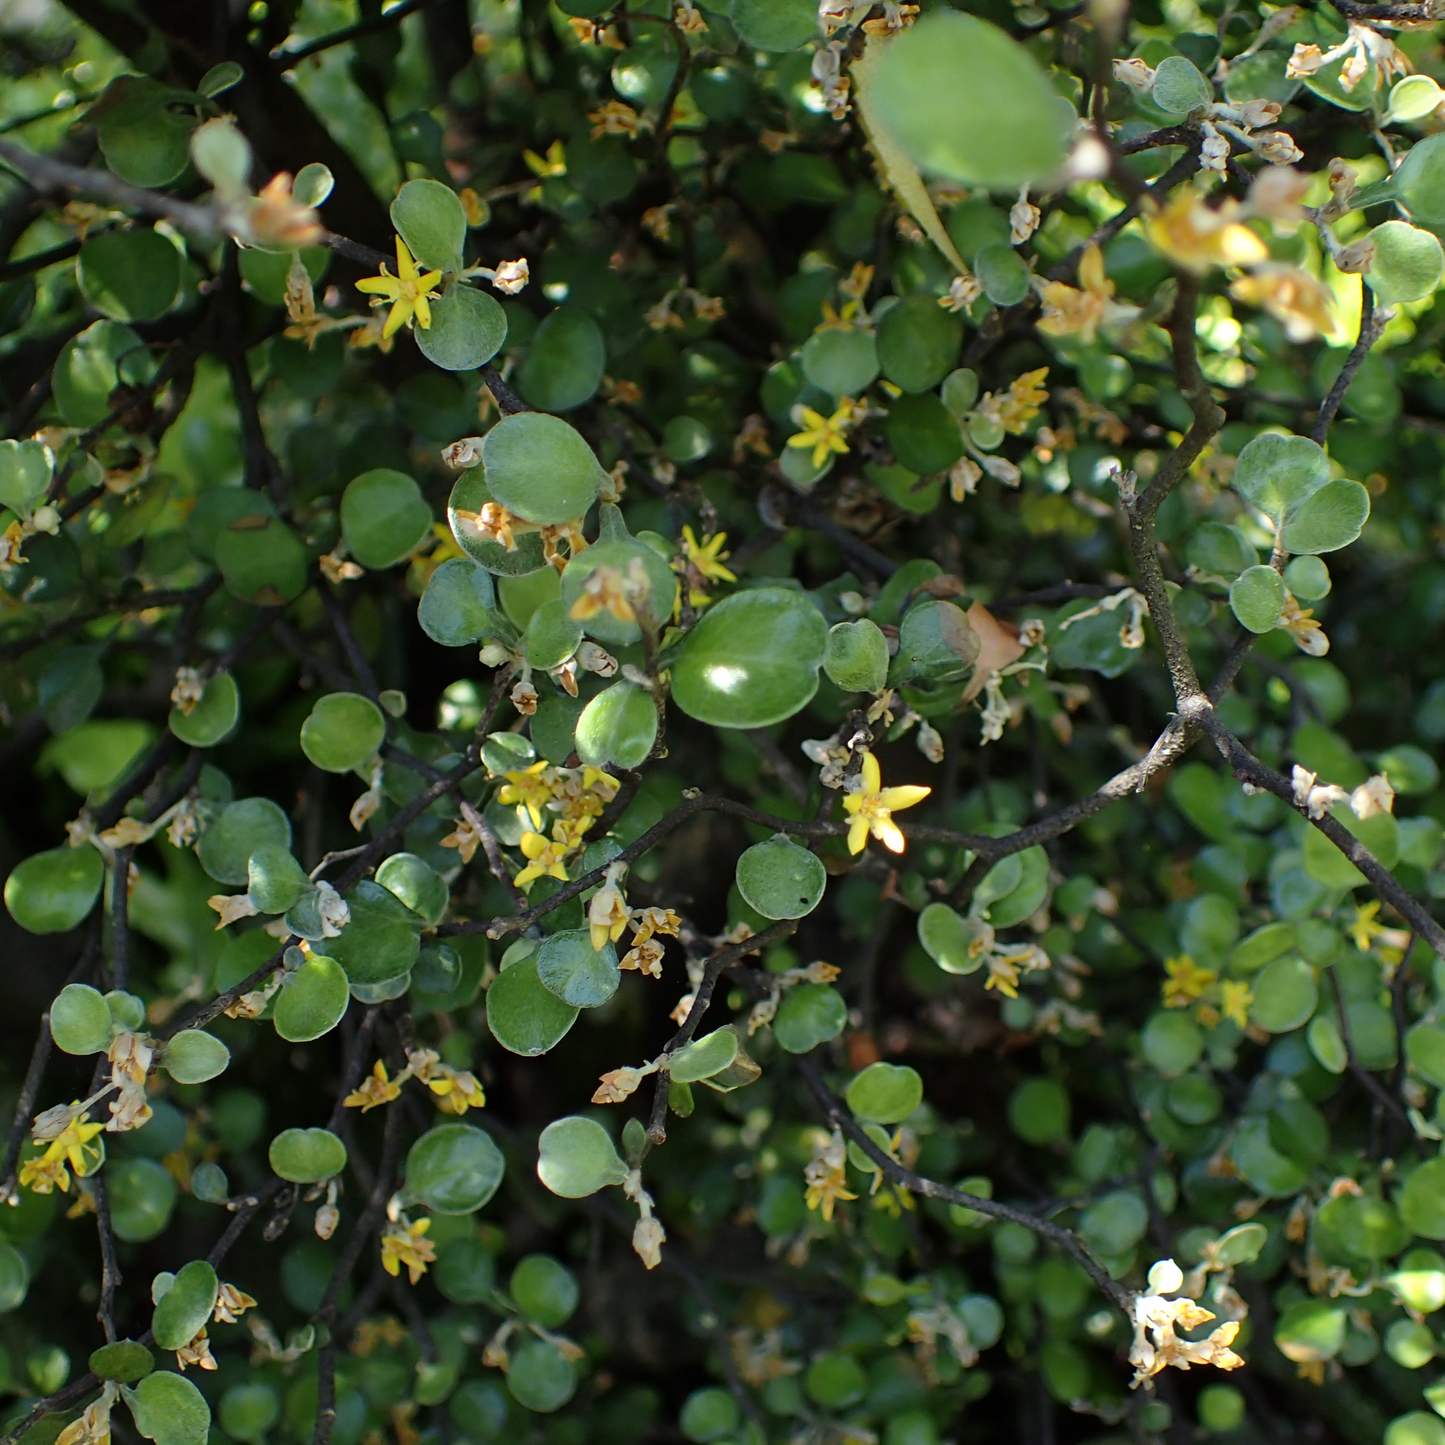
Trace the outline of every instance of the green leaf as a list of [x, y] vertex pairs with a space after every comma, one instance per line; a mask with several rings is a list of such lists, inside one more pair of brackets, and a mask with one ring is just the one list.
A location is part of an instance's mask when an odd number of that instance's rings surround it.
[[1265, 1226], [1255, 1222], [1248, 1222], [1234, 1227], [1221, 1236], [1215, 1244], [1214, 1257], [1223, 1267], [1233, 1268], [1255, 1261], [1268, 1240], [1268, 1231]]
[[1052, 1144], [1067, 1137], [1069, 1130], [1071, 1107], [1069, 1095], [1056, 1080], [1049, 1078], [1033, 1078], [1019, 1085], [1010, 1096], [1007, 1111], [1009, 1126], [1025, 1142], [1039, 1146]]
[[920, 1075], [912, 1068], [877, 1062], [868, 1066], [854, 1077], [847, 1090], [846, 1100], [852, 1113], [862, 1122], [884, 1124], [899, 1123], [911, 1115], [921, 1104], [923, 1097], [923, 1085]]
[[496, 500], [516, 515], [536, 524], [553, 525], [582, 517], [595, 500], [599, 486], [608, 478], [582, 435], [562, 419], [535, 411], [506, 416], [487, 433], [482, 448], [485, 484]]
[[1231, 583], [1229, 595], [1230, 607], [1238, 621], [1248, 630], [1255, 633], [1265, 633], [1274, 630], [1284, 606], [1285, 592], [1283, 580], [1273, 568], [1265, 564], [1257, 564], [1248, 568]]
[[975, 933], [964, 918], [946, 904], [934, 902], [927, 905], [919, 915], [917, 927], [918, 938], [924, 949], [944, 972], [959, 975], [970, 974], [982, 967], [985, 955], [983, 948], [975, 948]]
[[[996, 928], [1014, 927], [1033, 916], [1044, 903], [1048, 895], [1050, 863], [1046, 851], [1037, 845], [1013, 856], [1018, 864], [1017, 880], [1005, 891], [997, 894], [988, 904], [986, 914], [990, 925]], [[986, 885], [994, 870], [980, 882]]]
[[160, 1163], [150, 1158], [130, 1158], [105, 1168], [113, 1228], [118, 1238], [133, 1243], [143, 1243], [161, 1234], [169, 1223], [176, 1199], [176, 1187], [170, 1175]]
[[1009, 191], [1055, 171], [1064, 158], [1069, 130], [1068, 111], [1031, 55], [995, 25], [971, 15], [944, 10], [922, 16], [912, 27], [886, 44], [869, 87], [883, 124], [926, 174]]
[[1016, 249], [1008, 243], [997, 243], [980, 249], [974, 259], [974, 269], [988, 299], [997, 306], [1013, 306], [1019, 304], [1031, 291], [1032, 273]]
[[1303, 1025], [1313, 1014], [1318, 1001], [1318, 983], [1314, 969], [1298, 956], [1285, 956], [1267, 965], [1253, 982], [1254, 1000], [1251, 1009], [1251, 1022], [1272, 1033], [1284, 1033]]
[[253, 797], [228, 804], [218, 817], [204, 831], [196, 848], [196, 854], [207, 874], [218, 882], [234, 886], [249, 885], [249, 859], [256, 850], [269, 845], [289, 850], [291, 843], [291, 826], [285, 812], [269, 798]]
[[914, 294], [903, 297], [886, 311], [878, 325], [877, 356], [885, 378], [907, 393], [930, 391], [952, 372], [964, 332], [962, 318], [940, 307], [932, 295]]
[[392, 223], [421, 269], [453, 272], [462, 270], [467, 227], [465, 212], [460, 200], [450, 187], [432, 179], [414, 179], [401, 186], [390, 208]]
[[441, 1215], [466, 1215], [480, 1209], [496, 1194], [505, 1170], [504, 1157], [488, 1133], [467, 1123], [452, 1123], [435, 1126], [414, 1142], [407, 1156], [403, 1197], [408, 1204], [421, 1204]]
[[830, 680], [846, 692], [879, 693], [885, 685], [889, 663], [887, 640], [876, 624], [865, 618], [855, 621], [838, 623], [830, 629], [827, 636], [823, 667]]
[[1258, 563], [1258, 552], [1240, 530], [1217, 522], [1205, 522], [1192, 532], [1187, 543], [1186, 555], [1188, 562], [1200, 572], [1232, 580], [1244, 571]]
[[137, 1431], [156, 1445], [206, 1445], [211, 1418], [209, 1407], [197, 1387], [185, 1376], [168, 1371], [157, 1371], [146, 1376], [134, 1387], [123, 1387], [124, 1396], [131, 1410]]
[[981, 647], [980, 638], [970, 625], [965, 610], [951, 602], [929, 598], [911, 607], [903, 618], [898, 640], [898, 650], [892, 665], [891, 680], [896, 684], [912, 679], [934, 683], [957, 682], [970, 676]]
[[1310, 1022], [1306, 1036], [1310, 1051], [1322, 1067], [1332, 1074], [1342, 1074], [1348, 1066], [1348, 1055], [1338, 1023], [1329, 1015], [1317, 1014]]
[[104, 997], [98, 990], [84, 984], [68, 984], [57, 996], [50, 1008], [50, 1030], [57, 1047], [66, 1053], [82, 1056], [108, 1051], [114, 1034], [111, 1011]]
[[1327, 567], [1317, 556], [1297, 556], [1287, 564], [1283, 574], [1285, 585], [1295, 597], [1308, 601], [1321, 599], [1330, 592], [1332, 584]]
[[506, 1377], [507, 1387], [516, 1400], [527, 1409], [540, 1413], [549, 1413], [559, 1409], [571, 1399], [577, 1388], [577, 1363], [549, 1340], [531, 1339], [512, 1355]]
[[727, 1026], [714, 1031], [681, 1047], [670, 1058], [670, 1077], [675, 1083], [686, 1084], [709, 1079], [728, 1068], [739, 1055], [739, 1038], [732, 1027]]
[[540, 1180], [551, 1192], [564, 1198], [581, 1198], [589, 1196], [608, 1186], [620, 1184], [627, 1178], [628, 1171], [606, 1130], [594, 1120], [580, 1116], [570, 1116], [552, 1122], [543, 1130], [538, 1142], [539, 1154], [537, 1173]]
[[169, 719], [169, 729], [185, 746], [205, 748], [213, 747], [227, 738], [236, 728], [240, 715], [240, 693], [234, 678], [229, 672], [220, 672], [206, 680], [201, 697], [187, 713], [173, 706]]
[[575, 746], [581, 761], [586, 765], [602, 768], [613, 766], [622, 769], [636, 769], [651, 755], [658, 729], [657, 709], [651, 694], [631, 682], [621, 681], [612, 684], [588, 703], [576, 721]]
[[414, 913], [433, 927], [440, 922], [450, 902], [450, 890], [444, 878], [422, 858], [415, 854], [403, 851], [391, 855], [376, 871], [375, 880], [393, 893]]
[[[1389, 220], [1374, 228], [1368, 235], [1376, 249], [1365, 279], [1381, 304], [1389, 305], [1420, 301], [1432, 295], [1438, 288], [1445, 273], [1445, 253], [1438, 238], [1431, 232], [1399, 220]], [[1430, 78], [1421, 76], [1413, 79], [1426, 80]]]
[[124, 1340], [103, 1346], [92, 1352], [88, 1360], [88, 1368], [101, 1379], [126, 1384], [133, 1384], [150, 1374], [156, 1365], [150, 1350], [134, 1341]]
[[1323, 487], [1329, 479], [1329, 463], [1323, 449], [1308, 438], [1264, 433], [1251, 440], [1240, 452], [1232, 478], [1233, 485], [1244, 497], [1277, 522]]
[[385, 569], [405, 559], [431, 533], [432, 513], [415, 481], [404, 473], [381, 467], [354, 477], [341, 497], [340, 512], [343, 537], [353, 557], [367, 569]]
[[175, 1273], [173, 1281], [156, 1305], [153, 1317], [152, 1330], [156, 1345], [163, 1350], [179, 1350], [189, 1343], [199, 1331], [208, 1324], [219, 1294], [219, 1282], [214, 1268], [206, 1260], [192, 1260]]
[[817, 855], [779, 834], [746, 850], [739, 858], [736, 870], [736, 882], [744, 901], [764, 918], [777, 920], [801, 918], [812, 912], [822, 898], [827, 879], [826, 870]]
[[432, 640], [449, 647], [464, 646], [494, 635], [503, 624], [496, 610], [495, 590], [489, 572], [468, 558], [451, 558], [432, 573], [418, 608], [418, 623]]
[[802, 595], [784, 589], [767, 587], [736, 593], [709, 609], [683, 640], [673, 665], [672, 694], [681, 711], [702, 722], [729, 728], [764, 727], [794, 715], [810, 702], [818, 687], [818, 668], [826, 651], [827, 625], [818, 610]]
[[82, 923], [92, 911], [105, 877], [105, 865], [98, 852], [89, 845], [76, 848], [64, 847], [35, 854], [18, 864], [5, 881], [4, 896], [6, 906], [14, 920], [29, 932], [40, 934], [66, 932]]
[[486, 485], [484, 469], [479, 466], [463, 473], [454, 486], [448, 500], [448, 521], [455, 539], [467, 556], [493, 574], [511, 577], [520, 577], [550, 569], [545, 562], [542, 541], [538, 532], [525, 532], [514, 536], [512, 549], [508, 550], [501, 543], [482, 537], [471, 523], [458, 513], [479, 514], [483, 507], [496, 500]]
[[234, 61], [223, 61], [208, 69], [197, 84], [197, 93], [209, 99], [218, 95], [240, 83], [244, 78], [243, 66]]
[[579, 1009], [566, 1003], [544, 986], [539, 977], [537, 957], [533, 955], [503, 970], [488, 988], [486, 999], [487, 1024], [494, 1038], [508, 1051], [528, 1057], [544, 1054], [558, 1043], [576, 1021]]
[[224, 1072], [230, 1061], [230, 1050], [222, 1041], [203, 1031], [191, 1029], [178, 1032], [168, 1042], [161, 1057], [161, 1065], [177, 1083], [196, 1084], [207, 1082]]
[[323, 955], [313, 955], [305, 960], [285, 981], [275, 1001], [272, 1018], [277, 1035], [290, 1042], [308, 1042], [327, 1034], [340, 1022], [350, 1001], [350, 986], [345, 972], [336, 961]]
[[533, 1254], [523, 1258], [514, 1269], [508, 1283], [508, 1290], [513, 1302], [526, 1318], [549, 1330], [559, 1329], [575, 1312], [581, 1295], [575, 1276], [551, 1255]]
[[298, 1183], [322, 1182], [339, 1174], [347, 1166], [347, 1147], [337, 1135], [323, 1128], [296, 1128], [292, 1127], [275, 1136], [269, 1145], [268, 1158], [272, 1170], [283, 1179]]
[[479, 1238], [463, 1237], [442, 1241], [437, 1248], [437, 1259], [433, 1273], [437, 1287], [443, 1297], [456, 1304], [470, 1305], [490, 1303], [495, 1285], [495, 1266], [493, 1254]]
[[30, 1285], [30, 1269], [25, 1256], [10, 1244], [0, 1242], [0, 1314], [9, 1313], [24, 1303]]
[[1409, 149], [1388, 184], [1391, 197], [1397, 195], [1415, 222], [1427, 226], [1445, 225], [1445, 135], [1433, 134], [1419, 141]]
[[248, 862], [248, 895], [261, 913], [283, 914], [304, 895], [310, 892], [313, 885], [288, 848], [267, 843], [253, 851]]
[[157, 319], [173, 306], [181, 283], [181, 254], [174, 243], [157, 231], [141, 227], [104, 231], [85, 240], [77, 260], [77, 279], [85, 296], [99, 312], [116, 321], [145, 321]]
[[811, 336], [801, 350], [801, 366], [809, 382], [836, 398], [859, 395], [875, 380], [879, 372], [879, 347], [873, 336], [864, 330], [829, 328]]
[[[659, 631], [672, 614], [678, 583], [666, 560], [644, 542], [626, 535], [607, 537], [605, 527], [603, 539], [570, 561], [562, 574], [560, 600], [568, 612], [577, 604], [589, 579], [600, 568], [607, 567], [625, 579], [645, 578], [646, 586], [630, 599], [635, 612], [650, 619], [653, 627]], [[640, 640], [642, 633], [639, 623], [620, 620], [604, 609], [582, 620], [584, 633], [606, 646], [624, 646]], [[604, 513], [614, 512], [614, 508], [604, 507]]]
[[120, 383], [122, 367], [145, 360], [144, 343], [131, 328], [112, 321], [98, 321], [65, 344], [55, 364], [52, 377], [54, 397], [66, 422], [77, 427], [91, 427], [103, 422], [110, 413], [112, 393]]
[[811, 0], [731, 0], [730, 17], [739, 35], [750, 46], [763, 51], [788, 51], [796, 49], [817, 35], [816, 7]]
[[1445, 1239], [1445, 1158], [1435, 1158], [1426, 1161], [1410, 1173], [1396, 1198], [1396, 1203], [1403, 1221], [1415, 1235], [1431, 1239]]
[[1297, 1364], [1313, 1364], [1334, 1358], [1343, 1346], [1346, 1338], [1347, 1316], [1342, 1304], [1318, 1299], [1305, 1299], [1292, 1304], [1281, 1313], [1276, 1322], [1273, 1340], [1285, 1357]]
[[380, 709], [369, 699], [358, 693], [341, 692], [325, 695], [314, 705], [300, 732], [301, 748], [311, 762], [325, 771], [335, 773], [349, 772], [374, 756], [385, 740], [386, 720]]
[[188, 163], [190, 138], [196, 126], [196, 118], [158, 107], [150, 113], [130, 119], [108, 119], [99, 126], [97, 138], [108, 167], [117, 176], [135, 186], [151, 189], [163, 187], [181, 175]]
[[559, 931], [546, 938], [535, 956], [538, 979], [546, 989], [574, 1009], [598, 1007], [612, 997], [620, 983], [620, 975], [615, 948], [610, 941], [605, 942], [601, 950], [593, 950], [588, 929]]
[[467, 285], [457, 283], [447, 286], [438, 299], [430, 303], [430, 327], [417, 326], [413, 333], [422, 354], [436, 366], [449, 371], [472, 371], [484, 365], [502, 348], [507, 336], [506, 315], [498, 302], [486, 293]]
[[220, 529], [215, 542], [215, 560], [223, 575], [227, 589], [242, 600], [265, 606], [277, 606], [295, 599], [305, 590], [307, 579], [307, 556], [303, 544], [291, 528], [275, 517], [253, 515], [241, 516]]
[[696, 1442], [711, 1442], [736, 1433], [741, 1422], [740, 1410], [735, 1400], [727, 1391], [716, 1387], [706, 1387], [693, 1391], [684, 1402], [679, 1418], [679, 1427], [687, 1439]]
[[362, 880], [344, 896], [351, 918], [338, 937], [312, 940], [312, 950], [333, 958], [342, 967], [353, 987], [381, 985], [404, 977], [411, 970], [420, 948], [420, 931], [424, 921], [410, 910], [388, 888], [373, 880]]
[[552, 413], [571, 410], [591, 400], [598, 390], [606, 363], [606, 345], [601, 328], [590, 314], [577, 306], [562, 306], [553, 311], [538, 328], [518, 377], [518, 387], [524, 400], [541, 411]]
[[932, 391], [910, 395], [906, 393], [892, 403], [885, 426], [888, 442], [898, 462], [920, 475], [946, 471], [964, 454], [963, 437], [958, 422]]
[[1230, 1153], [1242, 1176], [1251, 1188], [1268, 1197], [1285, 1197], [1296, 1193], [1305, 1185], [1309, 1172], [1298, 1163], [1276, 1149], [1270, 1138], [1269, 1120], [1259, 1116], [1247, 1116], [1240, 1121], [1230, 1145]]
[[572, 657], [583, 638], [583, 625], [569, 615], [567, 606], [558, 596], [538, 607], [528, 620], [522, 639], [522, 650], [527, 663], [536, 670], [548, 671], [563, 664]]
[[37, 440], [7, 440], [0, 441], [0, 506], [26, 517], [44, 499], [51, 484], [55, 460], [48, 446]]
[[1083, 1210], [1079, 1218], [1078, 1231], [1092, 1248], [1105, 1257], [1124, 1255], [1138, 1244], [1148, 1229], [1148, 1210], [1138, 1194], [1128, 1190], [1114, 1190], [1100, 1197]]
[[1213, 100], [1213, 88], [1193, 63], [1182, 55], [1165, 56], [1156, 67], [1151, 94], [1155, 104], [1168, 113], [1179, 116], [1186, 115], [1207, 105]]
[[[1305, 871], [1312, 877], [1332, 888], [1345, 889], [1359, 887], [1366, 882], [1365, 875], [1318, 829], [1310, 826], [1303, 835], [1303, 859]], [[1397, 820], [1389, 813], [1379, 814], [1369, 819], [1359, 820], [1347, 806], [1333, 810], [1333, 816], [1369, 850], [1384, 867], [1392, 868], [1399, 859], [1400, 829]]]
[[1289, 553], [1314, 555], [1334, 551], [1348, 545], [1358, 537], [1370, 513], [1370, 498], [1367, 489], [1358, 482], [1341, 478], [1329, 482], [1286, 515], [1282, 539], [1284, 550]]
[[805, 1054], [820, 1044], [839, 1036], [847, 1022], [847, 1006], [841, 994], [827, 984], [806, 983], [794, 987], [786, 993], [773, 1023], [774, 1037], [780, 1048], [790, 1053]]
[[222, 1429], [232, 1439], [244, 1441], [249, 1445], [264, 1445], [268, 1432], [280, 1417], [281, 1405], [275, 1389], [264, 1383], [241, 1383], [231, 1385], [220, 1399], [220, 1420]]

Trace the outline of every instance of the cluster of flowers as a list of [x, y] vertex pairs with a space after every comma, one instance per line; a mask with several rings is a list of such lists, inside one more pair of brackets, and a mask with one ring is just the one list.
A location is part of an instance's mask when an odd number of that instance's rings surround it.
[[344, 1099], [344, 1106], [358, 1108], [364, 1113], [393, 1101], [399, 1097], [405, 1083], [413, 1078], [424, 1084], [434, 1097], [439, 1109], [462, 1116], [471, 1108], [485, 1108], [485, 1093], [472, 1072], [457, 1070], [442, 1062], [439, 1054], [429, 1049], [414, 1049], [408, 1052], [406, 1067], [394, 1077], [390, 1077], [383, 1061], [377, 1059], [372, 1074]]

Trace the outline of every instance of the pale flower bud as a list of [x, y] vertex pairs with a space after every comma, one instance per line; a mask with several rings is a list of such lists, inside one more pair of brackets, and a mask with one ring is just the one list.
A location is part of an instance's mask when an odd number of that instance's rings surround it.
[[1146, 93], [1152, 89], [1155, 71], [1140, 58], [1113, 60], [1113, 77], [1137, 92]]
[[1392, 812], [1395, 792], [1386, 775], [1382, 773], [1373, 776], [1354, 790], [1350, 797], [1350, 807], [1358, 818], [1365, 819], [1384, 813]]
[[1337, 268], [1342, 272], [1349, 274], [1362, 274], [1369, 270], [1373, 263], [1375, 254], [1375, 243], [1372, 237], [1367, 235], [1341, 249], [1334, 257]]
[[443, 462], [453, 470], [469, 469], [481, 463], [484, 437], [464, 437], [444, 448], [441, 454]]
[[529, 266], [525, 257], [514, 260], [503, 261], [497, 268], [492, 280], [492, 285], [498, 290], [508, 295], [517, 294], [529, 284]]

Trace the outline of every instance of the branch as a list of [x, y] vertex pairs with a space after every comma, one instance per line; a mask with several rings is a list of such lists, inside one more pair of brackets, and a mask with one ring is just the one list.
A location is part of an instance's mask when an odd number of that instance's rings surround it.
[[280, 72], [288, 71], [311, 56], [336, 46], [395, 26], [408, 16], [434, 2], [434, 0], [402, 0], [378, 16], [357, 22], [291, 50], [279, 47], [271, 52], [270, 59], [278, 63], [276, 69]]
[[1370, 350], [1393, 314], [1387, 310], [1381, 311], [1376, 308], [1374, 294], [1370, 287], [1362, 283], [1361, 317], [1358, 338], [1320, 409], [1311, 432], [1311, 438], [1317, 445], [1324, 446], [1329, 431], [1346, 393], [1364, 362]]
[[1079, 1237], [1069, 1230], [1026, 1211], [992, 1200], [974, 1196], [918, 1175], [889, 1156], [869, 1136], [847, 1108], [825, 1084], [811, 1056], [804, 1055], [797, 1058], [798, 1069], [826, 1118], [878, 1165], [891, 1181], [915, 1194], [953, 1204], [993, 1217], [1016, 1223], [1065, 1250], [1080, 1264], [1100, 1291], [1126, 1315], [1132, 1315], [1133, 1294], [1112, 1278]]

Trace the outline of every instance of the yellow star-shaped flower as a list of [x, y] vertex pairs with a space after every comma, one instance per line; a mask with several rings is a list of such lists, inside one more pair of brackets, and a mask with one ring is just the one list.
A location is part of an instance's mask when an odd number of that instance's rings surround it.
[[849, 851], [855, 855], [862, 851], [870, 833], [894, 853], [903, 853], [905, 846], [904, 836], [892, 820], [892, 813], [915, 805], [931, 794], [931, 787], [908, 785], [882, 788], [880, 767], [875, 755], [865, 751], [861, 770], [843, 801], [845, 811], [854, 816], [847, 837]]
[[1162, 988], [1164, 1006], [1172, 1008], [1182, 1008], [1197, 1000], [1213, 986], [1218, 976], [1215, 971], [1201, 968], [1187, 954], [1165, 960], [1165, 967], [1168, 977]]
[[1242, 981], [1226, 980], [1221, 984], [1221, 1011], [1224, 1017], [1233, 1021], [1241, 1028], [1247, 1027], [1249, 1010], [1253, 1000], [1253, 994], [1247, 983]]
[[442, 278], [442, 271], [418, 272], [415, 261], [401, 238], [396, 236], [398, 274], [393, 277], [382, 262], [379, 276], [365, 278], [355, 283], [358, 290], [383, 299], [372, 304], [391, 303], [391, 309], [382, 330], [382, 338], [388, 338], [414, 317], [416, 324], [425, 330], [431, 326], [430, 299], [439, 299], [433, 288]]
[[854, 403], [846, 397], [843, 403], [832, 416], [826, 418], [811, 408], [801, 407], [799, 411], [803, 430], [788, 439], [787, 446], [812, 449], [812, 459], [814, 467], [821, 467], [831, 453], [844, 454], [849, 450], [844, 428], [853, 417]]
[[1368, 952], [1374, 939], [1388, 930], [1376, 920], [1382, 904], [1377, 900], [1356, 906], [1356, 918], [1347, 930], [1359, 951]]

